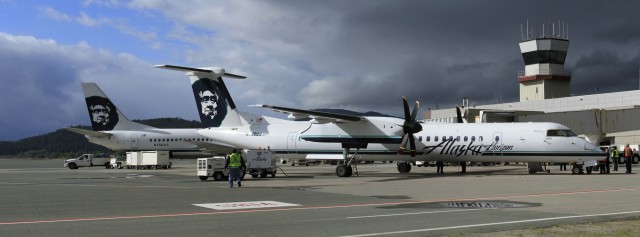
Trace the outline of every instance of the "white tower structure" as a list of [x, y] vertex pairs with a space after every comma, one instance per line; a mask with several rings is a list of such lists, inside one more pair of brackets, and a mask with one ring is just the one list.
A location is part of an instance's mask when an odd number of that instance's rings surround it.
[[[545, 35], [543, 26], [543, 32], [541, 36], [533, 39], [529, 39], [529, 32], [525, 38], [523, 34], [522, 40], [519, 45], [525, 64], [525, 71], [519, 72], [518, 77], [520, 88], [520, 102], [529, 101], [540, 100], [570, 96], [570, 83], [571, 77], [570, 73], [564, 70], [564, 64], [569, 45], [568, 34], [565, 34], [565, 28], [563, 23], [562, 33], [556, 34], [555, 24], [551, 35]], [[559, 28], [557, 32], [562, 32]]]

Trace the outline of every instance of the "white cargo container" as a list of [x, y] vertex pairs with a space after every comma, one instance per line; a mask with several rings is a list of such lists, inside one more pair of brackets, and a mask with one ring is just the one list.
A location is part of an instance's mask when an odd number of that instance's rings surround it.
[[162, 168], [164, 169], [171, 168], [171, 163], [169, 159], [169, 151], [139, 151], [137, 152], [127, 152], [127, 167], [131, 169], [158, 169]]
[[140, 153], [138, 152], [126, 152], [126, 155], [127, 169], [134, 169], [140, 165], [141, 163], [141, 158], [139, 158]]

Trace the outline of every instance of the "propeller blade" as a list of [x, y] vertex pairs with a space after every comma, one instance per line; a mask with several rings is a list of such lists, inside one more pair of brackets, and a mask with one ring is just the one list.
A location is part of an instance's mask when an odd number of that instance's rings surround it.
[[403, 100], [404, 114], [405, 122], [410, 120], [410, 113], [408, 103], [405, 97], [403, 95]]
[[398, 154], [403, 154], [403, 152], [406, 148], [407, 143], [408, 139], [408, 134], [405, 134], [403, 137], [403, 138], [402, 142], [398, 151]]
[[410, 145], [410, 149], [411, 157], [415, 157], [416, 156], [416, 152], [415, 139], [413, 135], [414, 134], [407, 134], [409, 138]]
[[417, 114], [419, 110], [419, 101], [416, 101], [416, 102], [414, 106], [413, 111], [411, 113], [411, 121], [415, 121], [416, 119]]
[[463, 119], [461, 115], [461, 111], [459, 107], [457, 105], [456, 107], [457, 123], [463, 123]]

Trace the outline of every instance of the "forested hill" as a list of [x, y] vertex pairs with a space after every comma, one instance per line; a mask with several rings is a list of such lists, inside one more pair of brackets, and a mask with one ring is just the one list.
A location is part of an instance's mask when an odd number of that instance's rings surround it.
[[[82, 135], [68, 131], [64, 129], [60, 129], [53, 132], [37, 136], [30, 137], [15, 141], [0, 141], [0, 157], [18, 157], [41, 158], [57, 158], [74, 157], [84, 153], [95, 153], [99, 152], [106, 153], [112, 153], [114, 152], [102, 146], [91, 143]], [[178, 118], [156, 118], [158, 119], [138, 120], [133, 121], [159, 128], [201, 128], [200, 122], [196, 121], [191, 121]], [[74, 127], [91, 130], [91, 126], [74, 126]]]

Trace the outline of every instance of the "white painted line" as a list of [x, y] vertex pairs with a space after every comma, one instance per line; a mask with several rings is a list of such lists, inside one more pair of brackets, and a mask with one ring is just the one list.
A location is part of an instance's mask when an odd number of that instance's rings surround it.
[[607, 213], [586, 215], [566, 216], [557, 217], [534, 219], [524, 220], [503, 222], [499, 222], [479, 224], [466, 225], [456, 226], [452, 226], [435, 228], [421, 229], [400, 231], [388, 232], [383, 232], [366, 234], [354, 235], [342, 236], [345, 237], [360, 237], [371, 236], [388, 235], [401, 234], [423, 232], [442, 230], [456, 229], [487, 226], [501, 225], [521, 223], [545, 221], [566, 219], [581, 218], [593, 217], [604, 216], [609, 216], [640, 213], [640, 211], [631, 211], [627, 212]]
[[251, 202], [238, 202], [218, 203], [194, 204], [192, 205], [218, 210], [227, 210], [246, 209], [265, 208], [282, 207], [301, 206], [298, 204], [286, 203], [282, 202], [270, 201], [253, 201]]
[[459, 209], [455, 210], [438, 211], [422, 212], [405, 213], [395, 214], [379, 215], [363, 216], [359, 216], [347, 217], [343, 219], [359, 219], [369, 218], [390, 217], [397, 216], [414, 215], [431, 214], [440, 213], [459, 212], [468, 211], [489, 210], [496, 210], [494, 209]]

